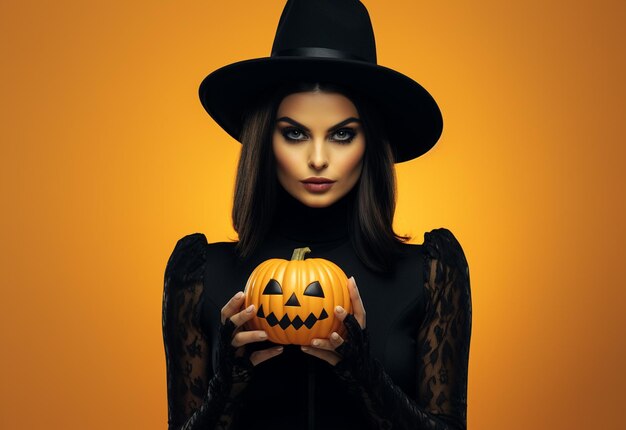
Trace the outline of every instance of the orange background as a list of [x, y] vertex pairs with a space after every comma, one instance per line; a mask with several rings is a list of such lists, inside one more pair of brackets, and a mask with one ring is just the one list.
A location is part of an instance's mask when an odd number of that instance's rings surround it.
[[[207, 73], [230, 62], [268, 55], [283, 1], [33, 1], [0, 3], [1, 197], [0, 428], [114, 429], [166, 428], [165, 364], [161, 333], [161, 298], [164, 266], [177, 240], [187, 233], [204, 232], [210, 242], [234, 237], [229, 218], [234, 171], [239, 147], [204, 112], [197, 98], [197, 87]], [[422, 158], [398, 165], [399, 189], [397, 231], [410, 234], [421, 244], [424, 231], [445, 225], [463, 244], [470, 264], [474, 313], [469, 375], [468, 424], [471, 429], [620, 429], [626, 397], [626, 346], [621, 333], [626, 325], [624, 193], [626, 93], [624, 52], [626, 3], [620, 0], [552, 1], [530, 0], [457, 2], [366, 0], [375, 29], [380, 63], [401, 71], [421, 82], [441, 104], [445, 123], [443, 136], [436, 148]]]

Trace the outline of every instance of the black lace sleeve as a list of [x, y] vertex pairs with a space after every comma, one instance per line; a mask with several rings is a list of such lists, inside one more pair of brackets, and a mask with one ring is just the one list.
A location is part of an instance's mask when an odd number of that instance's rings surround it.
[[[248, 378], [247, 369], [237, 368], [237, 372], [233, 371], [234, 354], [230, 343], [234, 327], [232, 323], [223, 325], [219, 330], [220, 354], [218, 371], [213, 374], [208, 339], [200, 324], [200, 315], [202, 296], [204, 286], [203, 277], [205, 266], [207, 241], [204, 235], [196, 233], [184, 237], [178, 241], [168, 261], [165, 272], [162, 313], [162, 324], [166, 361], [168, 408], [168, 430], [189, 430], [222, 428], [230, 428], [237, 404], [237, 400]], [[232, 379], [236, 373], [237, 380]]]
[[368, 330], [362, 330], [354, 318], [345, 318], [349, 341], [341, 352], [344, 358], [336, 367], [336, 373], [347, 385], [352, 394], [360, 397], [372, 424], [372, 428], [386, 429], [465, 430], [466, 426], [468, 368], [472, 313], [468, 265], [461, 247], [451, 232], [445, 229], [437, 229], [425, 234], [424, 248], [426, 252], [424, 276], [426, 311], [418, 333], [418, 355], [416, 362], [418, 369], [418, 396], [415, 400], [406, 395], [387, 375], [379, 362], [369, 356]]
[[425, 235], [424, 245], [426, 250], [424, 287], [427, 296], [425, 316], [418, 335], [418, 364], [419, 368], [418, 379], [419, 405], [449, 424], [448, 428], [465, 429], [467, 420], [467, 386], [472, 317], [471, 295], [468, 264], [460, 244], [448, 229], [437, 229]]

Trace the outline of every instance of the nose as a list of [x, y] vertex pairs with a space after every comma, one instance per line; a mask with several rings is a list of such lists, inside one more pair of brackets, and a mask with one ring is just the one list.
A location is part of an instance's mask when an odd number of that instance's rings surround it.
[[309, 167], [315, 170], [321, 170], [328, 167], [328, 155], [325, 146], [323, 142], [314, 141], [310, 146], [310, 150], [308, 159], [308, 163]]

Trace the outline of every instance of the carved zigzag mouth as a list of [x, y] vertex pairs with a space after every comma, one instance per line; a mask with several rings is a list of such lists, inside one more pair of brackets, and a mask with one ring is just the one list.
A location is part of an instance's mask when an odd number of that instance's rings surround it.
[[311, 312], [304, 322], [298, 315], [292, 321], [286, 313], [279, 321], [273, 312], [266, 316], [263, 309], [263, 305], [261, 305], [256, 315], [260, 318], [265, 318], [272, 328], [278, 324], [283, 330], [292, 325], [297, 330], [304, 325], [310, 330], [317, 321], [328, 318], [328, 315], [323, 308], [318, 318]]

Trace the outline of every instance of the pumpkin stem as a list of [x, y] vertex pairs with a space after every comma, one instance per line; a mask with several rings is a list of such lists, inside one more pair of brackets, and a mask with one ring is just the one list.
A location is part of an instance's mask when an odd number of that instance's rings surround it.
[[311, 252], [311, 250], [308, 246], [304, 248], [300, 248], [294, 249], [294, 251], [292, 255], [291, 260], [299, 260], [301, 261], [305, 259], [305, 255]]

